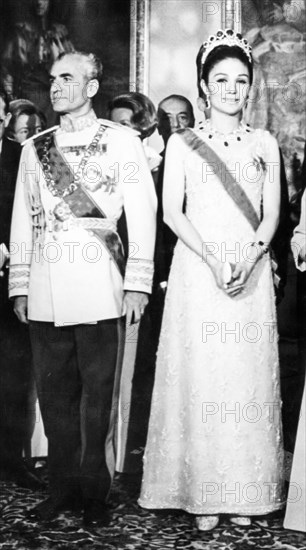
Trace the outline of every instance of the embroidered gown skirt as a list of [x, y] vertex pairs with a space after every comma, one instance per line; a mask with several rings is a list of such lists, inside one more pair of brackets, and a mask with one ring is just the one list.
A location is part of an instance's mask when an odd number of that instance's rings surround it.
[[[144, 476], [139, 504], [146, 508], [178, 508], [194, 514], [213, 514], [224, 513], [248, 515], [259, 515], [271, 512], [284, 505], [283, 483], [284, 479], [279, 370], [275, 301], [270, 259], [267, 253], [258, 261], [242, 293], [233, 299], [219, 289], [207, 264], [179, 240], [175, 250], [168, 286], [157, 360], [156, 374], [147, 444], [144, 459]], [[249, 246], [254, 240], [254, 231], [242, 213], [225, 191], [218, 177], [206, 170], [202, 159], [196, 152], [192, 151], [177, 137], [178, 146], [177, 157], [184, 171], [187, 202], [186, 214], [205, 242], [210, 245], [219, 258], [233, 263], [248, 256]], [[248, 148], [241, 151], [241, 156], [224, 159], [228, 167], [239, 170], [239, 180], [259, 216], [265, 172], [257, 169], [256, 160], [259, 154], [264, 157], [270, 135], [259, 130], [254, 132]], [[223, 152], [221, 148], [215, 152], [221, 156]]]

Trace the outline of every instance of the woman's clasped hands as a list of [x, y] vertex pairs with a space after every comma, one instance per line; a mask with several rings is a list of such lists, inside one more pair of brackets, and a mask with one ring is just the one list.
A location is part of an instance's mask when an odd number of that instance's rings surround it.
[[214, 276], [218, 287], [224, 291], [229, 297], [234, 297], [241, 293], [244, 289], [248, 279], [254, 267], [254, 262], [245, 261], [241, 261], [235, 264], [227, 262], [222, 262], [217, 260], [209, 265]]

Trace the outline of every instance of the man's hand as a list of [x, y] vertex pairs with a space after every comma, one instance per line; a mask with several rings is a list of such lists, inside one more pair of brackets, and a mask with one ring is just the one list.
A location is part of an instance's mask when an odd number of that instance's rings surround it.
[[4, 243], [3, 242], [0, 246], [0, 269], [2, 269], [2, 268], [8, 259], [9, 257], [9, 253]]
[[127, 324], [133, 323], [137, 323], [139, 322], [147, 304], [148, 304], [149, 299], [147, 294], [142, 292], [130, 291], [126, 291], [123, 302], [126, 310], [126, 316]]
[[27, 296], [19, 296], [14, 299], [14, 312], [17, 316], [20, 322], [25, 323], [23, 324], [28, 324], [27, 313], [27, 304], [28, 300]]
[[306, 245], [304, 244], [299, 252], [299, 261], [301, 262], [305, 262], [306, 260]]

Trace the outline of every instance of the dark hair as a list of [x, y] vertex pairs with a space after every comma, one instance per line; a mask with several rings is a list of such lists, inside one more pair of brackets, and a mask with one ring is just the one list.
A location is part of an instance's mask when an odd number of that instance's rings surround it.
[[60, 60], [67, 56], [74, 56], [82, 58], [87, 64], [88, 69], [87, 74], [88, 80], [97, 79], [100, 84], [102, 79], [103, 67], [101, 60], [94, 54], [76, 50], [71, 52], [61, 52], [55, 61], [55, 63]]
[[197, 69], [197, 84], [199, 96], [205, 98], [205, 95], [200, 85], [202, 78], [208, 86], [209, 74], [213, 67], [219, 62], [229, 58], [239, 59], [243, 64], [247, 65], [251, 86], [253, 81], [253, 65], [246, 54], [241, 47], [237, 46], [220, 45], [213, 49], [208, 55], [203, 66], [202, 63], [202, 57], [205, 49], [203, 45], [202, 45], [197, 55], [196, 61]]
[[45, 117], [42, 119], [40, 111], [36, 107], [31, 101], [24, 99], [20, 99], [18, 100], [14, 100], [10, 102], [9, 107], [9, 111], [12, 115], [8, 125], [6, 129], [6, 136], [10, 138], [10, 139], [14, 139], [15, 133], [15, 125], [18, 118], [22, 115], [26, 115], [30, 116], [37, 115], [40, 119], [43, 125], [45, 121]]
[[37, 114], [40, 119], [41, 123], [42, 130], [45, 130], [47, 127], [47, 119], [45, 114], [42, 110], [38, 109], [37, 110]]
[[177, 94], [171, 94], [159, 102], [158, 109], [158, 114], [161, 110], [161, 106], [165, 101], [172, 100], [172, 99], [180, 101], [186, 104], [187, 108], [191, 121], [191, 122], [190, 126], [193, 127], [195, 123], [195, 119], [194, 114], [193, 107], [190, 101], [184, 96]]
[[9, 110], [9, 101], [7, 93], [3, 87], [1, 85], [0, 88], [0, 96], [4, 103], [4, 106], [5, 114], [7, 114]]
[[118, 96], [117, 96], [108, 103], [107, 113], [107, 117], [111, 119], [111, 112], [116, 108], [121, 108], [130, 109], [133, 113], [131, 120], [132, 127], [140, 132], [140, 138], [144, 139], [153, 134], [157, 126], [157, 115], [155, 107], [152, 101], [144, 94], [137, 92], [129, 92]]

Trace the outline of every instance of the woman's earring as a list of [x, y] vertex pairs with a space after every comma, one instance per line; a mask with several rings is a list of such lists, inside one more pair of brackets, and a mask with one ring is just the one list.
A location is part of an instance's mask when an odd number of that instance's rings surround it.
[[211, 106], [211, 104], [209, 94], [209, 90], [205, 83], [206, 82], [202, 79], [201, 78], [200, 84], [203, 94], [204, 97], [203, 97], [205, 104], [205, 110], [209, 110]]

